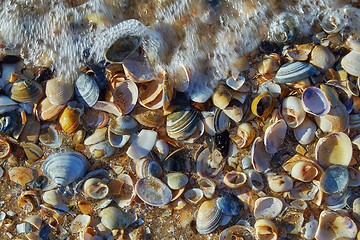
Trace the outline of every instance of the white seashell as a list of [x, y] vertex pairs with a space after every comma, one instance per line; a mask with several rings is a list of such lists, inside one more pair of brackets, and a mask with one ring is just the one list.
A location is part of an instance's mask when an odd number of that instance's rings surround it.
[[269, 186], [272, 191], [277, 192], [282, 192], [289, 191], [293, 186], [293, 181], [290, 176], [284, 175], [273, 175], [269, 174], [267, 177], [268, 183]]
[[63, 203], [61, 196], [57, 193], [57, 190], [51, 190], [44, 192], [42, 195], [43, 200], [47, 203], [54, 206], [60, 205], [64, 204]]
[[320, 215], [318, 228], [316, 232], [315, 239], [319, 240], [338, 239], [342, 238], [353, 239], [357, 236], [357, 227], [354, 221], [350, 218], [346, 216], [343, 216], [336, 212], [328, 211], [322, 211]]
[[254, 217], [257, 219], [269, 219], [269, 220], [273, 219], [279, 215], [283, 207], [283, 204], [281, 200], [277, 198], [273, 197], [263, 197], [261, 198], [260, 198], [255, 201], [254, 212]]
[[109, 102], [101, 101], [97, 101], [95, 105], [92, 106], [92, 108], [109, 113], [113, 114], [118, 117], [121, 117], [123, 114], [122, 109], [117, 105], [113, 103]]
[[104, 140], [106, 141], [102, 141], [90, 146], [89, 149], [90, 152], [94, 158], [104, 158], [113, 156], [116, 153], [117, 149], [118, 148], [113, 147], [108, 140]]
[[74, 88], [71, 84], [59, 78], [54, 78], [47, 81], [46, 84], [45, 92], [46, 96], [51, 104], [55, 106], [59, 105], [66, 104], [67, 101], [70, 100], [73, 95]]
[[235, 134], [233, 130], [230, 134], [230, 137], [232, 140], [237, 146], [237, 147], [242, 148], [248, 147], [254, 140], [256, 136], [256, 132], [254, 128], [249, 122], [247, 122], [239, 124], [236, 130], [236, 132]]
[[254, 227], [255, 229], [256, 237], [261, 240], [274, 240], [278, 239], [278, 233], [277, 229], [275, 225], [272, 221], [265, 219], [258, 219], [255, 223]]
[[259, 191], [263, 189], [264, 187], [264, 183], [262, 177], [260, 173], [254, 170], [249, 170], [245, 173], [247, 173], [248, 179], [248, 184], [250, 188], [256, 191]]
[[341, 61], [341, 65], [344, 70], [348, 73], [354, 76], [359, 77], [360, 77], [360, 63], [359, 65], [360, 59], [360, 53], [357, 51], [353, 50], [345, 56], [343, 58]]
[[316, 87], [309, 87], [304, 90], [304, 91], [302, 95], [302, 105], [304, 110], [309, 113], [313, 115], [319, 116], [323, 116], [329, 113], [331, 106], [329, 101], [326, 97], [325, 93], [320, 89]]
[[278, 83], [287, 83], [296, 82], [312, 76], [319, 73], [313, 66], [305, 62], [295, 61], [296, 62], [287, 63], [281, 66], [280, 68], [277, 72], [275, 78], [275, 82]]
[[119, 106], [122, 112], [122, 114], [129, 114], [134, 108], [138, 100], [138, 89], [136, 84], [132, 81], [127, 80], [122, 82], [118, 85], [116, 87], [113, 91], [114, 103], [118, 106]]
[[131, 80], [135, 82], [148, 82], [154, 80], [156, 77], [154, 73], [147, 67], [142, 64], [138, 61], [128, 59], [124, 59], [122, 63], [126, 77]]
[[209, 200], [202, 203], [198, 211], [196, 219], [196, 227], [197, 231], [201, 234], [207, 234], [213, 232], [219, 225], [222, 219], [224, 214], [221, 211], [216, 205], [216, 201], [212, 200]]
[[208, 178], [202, 178], [198, 180], [198, 184], [201, 189], [202, 190], [205, 197], [210, 199], [211, 198], [214, 196], [216, 189], [216, 183], [210, 179]]
[[188, 190], [184, 193], [184, 197], [189, 203], [196, 204], [203, 198], [203, 191], [199, 188], [193, 188]]
[[105, 198], [108, 194], [109, 192], [109, 188], [105, 182], [100, 179], [96, 178], [88, 178], [84, 183], [83, 187], [85, 195], [94, 199], [101, 199]]
[[294, 135], [296, 139], [300, 144], [305, 145], [309, 144], [310, 143], [314, 140], [316, 136], [315, 133], [317, 129], [317, 125], [312, 121], [308, 118], [305, 118], [304, 120], [298, 127], [294, 128]]
[[227, 86], [228, 86], [234, 90], [238, 91], [243, 85], [244, 84], [246, 79], [242, 76], [238, 76], [237, 78], [229, 77], [226, 81]]
[[281, 150], [282, 145], [286, 135], [287, 130], [287, 126], [284, 120], [283, 119], [279, 119], [274, 123], [267, 128], [265, 132], [264, 139], [265, 150], [270, 154], [274, 154], [280, 150]]
[[270, 163], [271, 157], [270, 155], [265, 149], [264, 141], [260, 138], [262, 137], [257, 137], [254, 141], [252, 146], [251, 153], [251, 157], [253, 168], [258, 172], [264, 172], [270, 167]]
[[318, 221], [314, 219], [305, 224], [305, 226], [301, 229], [301, 233], [302, 233], [305, 239], [310, 240], [314, 238], [316, 233], [316, 230], [318, 226]]
[[135, 190], [137, 194], [138, 197], [144, 202], [150, 205], [155, 206], [162, 206], [167, 204], [171, 201], [172, 197], [172, 193], [168, 186], [160, 180], [159, 179], [152, 176], [148, 176], [148, 177], [138, 180], [135, 186]]
[[155, 147], [158, 153], [159, 153], [159, 157], [162, 159], [164, 159], [169, 153], [169, 146], [164, 140], [158, 139], [155, 143]]
[[319, 139], [316, 145], [315, 152], [315, 157], [321, 166], [327, 167], [333, 164], [337, 164], [345, 166], [348, 166], [351, 160], [353, 152], [352, 145], [351, 141], [347, 134], [340, 132], [335, 132], [330, 134], [325, 137]]
[[[63, 137], [62, 133], [61, 132], [57, 127], [56, 125], [52, 124], [48, 126], [47, 127], [44, 123], [42, 126], [42, 128], [39, 137], [39, 141], [44, 145], [50, 148], [58, 148], [62, 145]], [[46, 131], [44, 134], [43, 131]]]
[[335, 64], [336, 60], [334, 55], [330, 50], [329, 48], [320, 45], [316, 45], [318, 46], [315, 46], [311, 53], [311, 56], [310, 63], [315, 66], [323, 72], [330, 68]]
[[304, 120], [306, 116], [306, 114], [302, 106], [301, 100], [298, 98], [293, 96], [289, 96], [283, 100], [281, 111], [283, 117], [287, 124], [290, 128], [295, 128], [299, 126]]
[[107, 129], [105, 126], [104, 128], [96, 129], [93, 134], [92, 134], [85, 139], [84, 142], [85, 145], [92, 145], [100, 142], [105, 140], [106, 139], [106, 135]]
[[148, 83], [146, 83], [146, 88], [142, 91], [140, 87], [140, 90], [139, 99], [138, 99], [140, 104], [144, 107], [152, 110], [157, 109], [163, 107], [163, 101], [162, 97], [163, 91], [163, 83], [160, 81], [155, 80]]
[[127, 206], [131, 204], [131, 203], [134, 199], [136, 195], [136, 193], [134, 187], [133, 181], [129, 175], [127, 174], [119, 174], [117, 178], [119, 181], [123, 182], [121, 193], [115, 200], [117, 202], [118, 206], [122, 208]]
[[241, 172], [233, 171], [231, 171], [227, 173], [226, 174], [224, 177], [223, 182], [227, 187], [235, 189], [240, 187], [245, 184], [247, 180], [247, 176], [245, 173]]
[[73, 233], [77, 233], [81, 231], [85, 230], [86, 227], [90, 225], [91, 219], [90, 215], [80, 214], [76, 216], [76, 217], [71, 223], [70, 227], [70, 231]]
[[214, 123], [214, 113], [212, 112], [201, 112], [202, 116], [203, 116], [203, 120], [205, 132], [211, 136], [215, 136], [216, 133]]
[[136, 137], [135, 139], [131, 144], [126, 153], [131, 158], [135, 160], [139, 159], [143, 157], [149, 153], [151, 151], [155, 144], [157, 139], [157, 132], [155, 131], [142, 129], [140, 132]]
[[43, 172], [56, 183], [60, 185], [65, 186], [83, 177], [88, 167], [88, 162], [86, 158], [81, 154], [72, 150], [71, 152], [62, 152], [51, 155], [43, 162], [42, 167]]

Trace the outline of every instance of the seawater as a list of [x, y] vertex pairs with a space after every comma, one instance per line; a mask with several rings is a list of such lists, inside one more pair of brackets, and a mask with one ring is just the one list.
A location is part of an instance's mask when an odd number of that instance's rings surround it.
[[53, 1], [43, 0], [0, 0], [0, 43], [3, 51], [8, 48], [20, 54], [28, 64], [51, 67], [57, 75], [70, 82], [74, 81], [80, 69], [89, 58], [99, 63], [103, 58], [105, 49], [121, 36], [136, 35], [143, 38], [143, 47], [150, 65], [157, 71], [166, 71], [171, 76], [183, 65], [189, 68], [191, 76], [190, 88], [186, 91], [192, 99], [200, 101], [210, 96], [217, 82], [237, 73], [236, 62], [239, 58], [256, 49], [262, 40], [269, 39], [274, 32], [278, 31], [279, 23], [286, 15], [294, 19], [301, 36], [310, 36], [314, 34], [311, 27], [322, 13], [333, 13], [338, 15], [346, 26], [353, 32], [359, 32], [360, 14], [355, 1], [333, 0], [183, 0], [156, 0], [150, 1], [140, 0], [57, 0]]

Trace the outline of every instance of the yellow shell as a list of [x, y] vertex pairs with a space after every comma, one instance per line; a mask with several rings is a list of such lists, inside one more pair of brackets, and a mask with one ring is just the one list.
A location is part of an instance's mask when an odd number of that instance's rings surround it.
[[65, 132], [70, 133], [74, 132], [79, 127], [80, 123], [80, 113], [75, 109], [67, 107], [62, 113], [60, 116], [59, 122], [62, 128]]
[[266, 119], [272, 112], [275, 106], [275, 100], [273, 96], [268, 92], [263, 92], [258, 95], [258, 96], [254, 98], [251, 104], [251, 110], [254, 115], [261, 118], [262, 119]]

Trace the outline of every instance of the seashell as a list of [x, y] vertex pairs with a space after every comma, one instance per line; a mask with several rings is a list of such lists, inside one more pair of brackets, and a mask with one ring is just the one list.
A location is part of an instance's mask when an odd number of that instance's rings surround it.
[[189, 68], [183, 64], [181, 64], [181, 66], [177, 69], [175, 71], [172, 75], [172, 81], [176, 90], [180, 92], [186, 92], [186, 91], [189, 87], [190, 81], [190, 77], [191, 73]]
[[270, 166], [271, 157], [270, 155], [265, 149], [264, 141], [260, 138], [262, 137], [257, 137], [254, 141], [251, 150], [251, 159], [253, 167], [257, 172], [263, 172], [269, 168]]
[[229, 118], [221, 109], [217, 108], [214, 112], [214, 129], [215, 133], [221, 133], [225, 131], [229, 126], [230, 124], [230, 120]]
[[132, 81], [127, 80], [122, 82], [118, 85], [116, 87], [113, 91], [114, 103], [119, 106], [123, 114], [129, 114], [134, 108], [138, 100], [138, 88], [136, 84]]
[[196, 219], [196, 227], [197, 231], [201, 234], [207, 234], [212, 232], [216, 230], [216, 229], [219, 225], [222, 219], [224, 214], [221, 211], [217, 206], [215, 201], [213, 200], [209, 200], [202, 203], [198, 211]]
[[239, 225], [234, 225], [232, 226], [231, 226], [222, 231], [220, 235], [219, 240], [227, 240], [238, 239], [255, 240], [254, 235], [255, 233], [252, 227], [245, 226]]
[[305, 62], [296, 61], [294, 62], [290, 62], [283, 65], [280, 68], [277, 72], [274, 80], [276, 84], [277, 83], [288, 83], [297, 82], [310, 77], [319, 73], [313, 66]]
[[264, 78], [268, 79], [272, 79], [274, 75], [274, 74], [279, 68], [279, 59], [280, 57], [276, 54], [271, 54], [270, 56], [266, 55], [265, 54], [264, 58], [259, 64], [257, 69], [260, 75], [261, 74]]
[[163, 93], [163, 84], [161, 81], [155, 80], [145, 84], [145, 89], [140, 89], [139, 99], [139, 103], [144, 107], [150, 109], [157, 109], [163, 107], [163, 97], [162, 99]]
[[288, 191], [293, 188], [293, 180], [287, 175], [281, 174], [279, 175], [269, 174], [267, 177], [269, 187], [272, 191], [277, 192], [284, 192]]
[[288, 172], [290, 173], [293, 178], [299, 180], [303, 182], [309, 182], [316, 178], [316, 179], [320, 179], [319, 178], [323, 172], [322, 168], [316, 163], [310, 159], [309, 159], [304, 156], [297, 154], [288, 160], [283, 164], [283, 168]]
[[352, 214], [356, 220], [357, 221], [359, 221], [360, 219], [360, 199], [359, 197], [354, 200], [352, 206], [353, 204], [352, 209]]
[[36, 215], [31, 215], [27, 216], [24, 220], [24, 221], [29, 223], [33, 226], [38, 230], [39, 230], [43, 222], [43, 219], [40, 217]]
[[142, 125], [148, 127], [154, 128], [158, 128], [164, 125], [165, 121], [165, 118], [161, 109], [154, 110], [150, 110], [142, 107], [137, 107], [132, 112], [132, 116]]
[[125, 59], [122, 63], [123, 68], [127, 79], [128, 79], [136, 83], [148, 82], [151, 81], [156, 78], [155, 74], [148, 68], [150, 67], [145, 66], [140, 62], [135, 60]]
[[254, 115], [261, 118], [261, 119], [265, 119], [270, 115], [273, 110], [275, 106], [275, 100], [273, 96], [268, 92], [263, 92], [254, 98], [251, 104], [251, 110]]
[[22, 142], [31, 142], [35, 143], [38, 141], [40, 130], [40, 126], [41, 128], [40, 122], [36, 120], [33, 116], [29, 116], [28, 118], [27, 116], [26, 122], [22, 131], [21, 132], [19, 140]]
[[262, 177], [260, 173], [254, 170], [248, 170], [247, 172], [248, 180], [248, 184], [250, 188], [256, 191], [262, 190], [264, 187], [264, 183]]
[[46, 83], [45, 93], [47, 98], [51, 104], [55, 106], [64, 104], [72, 98], [73, 94], [73, 87], [70, 83], [63, 80], [59, 78], [55, 78], [48, 80]]
[[98, 110], [106, 112], [114, 115], [119, 117], [122, 116], [123, 116], [122, 109], [117, 105], [113, 103], [109, 102], [101, 101], [97, 101], [95, 105], [92, 106], [92, 108]]
[[99, 98], [100, 90], [94, 77], [91, 76], [86, 74], [80, 74], [74, 83], [75, 91], [75, 98], [86, 107], [93, 107]]
[[233, 89], [234, 90], [238, 91], [244, 84], [246, 80], [245, 77], [241, 76], [239, 76], [235, 78], [233, 77], [229, 77], [226, 81], [226, 85]]
[[185, 148], [181, 148], [174, 151], [167, 156], [163, 162], [163, 170], [166, 172], [190, 172], [190, 157]]
[[343, 216], [336, 212], [328, 211], [325, 210], [320, 213], [319, 224], [316, 232], [315, 239], [320, 240], [347, 238], [348, 239], [355, 239], [357, 233], [357, 229], [356, 224], [350, 217]]
[[201, 178], [198, 180], [198, 184], [201, 190], [202, 190], [205, 197], [210, 199], [211, 198], [214, 196], [216, 189], [216, 183], [210, 179], [208, 178]]
[[89, 150], [92, 155], [92, 157], [97, 158], [105, 158], [113, 156], [117, 151], [117, 148], [113, 147], [108, 140], [104, 140], [106, 141], [102, 141], [90, 146]]
[[231, 93], [225, 85], [219, 84], [216, 89], [212, 97], [213, 104], [220, 109], [225, 109], [229, 104], [232, 98], [232, 94]]
[[42, 196], [43, 201], [53, 206], [58, 206], [63, 204], [63, 201], [61, 195], [57, 193], [57, 190], [50, 190], [43, 193]]
[[354, 193], [349, 189], [348, 189], [344, 192], [343, 192], [335, 194], [326, 194], [324, 197], [325, 203], [328, 208], [332, 210], [339, 210], [344, 208], [350, 205], [354, 195], [353, 196]]
[[274, 123], [267, 127], [267, 128], [264, 135], [264, 143], [266, 152], [270, 154], [274, 154], [280, 150], [284, 142], [287, 130], [287, 126], [284, 120], [283, 119], [279, 119]]
[[[140, 131], [140, 132], [131, 144], [126, 153], [129, 157], [135, 160], [142, 158], [150, 152], [154, 146], [157, 139], [157, 132], [150, 130], [146, 130], [144, 129]], [[146, 141], [143, 140], [146, 139]]]
[[229, 132], [226, 130], [220, 133], [216, 133], [214, 140], [215, 146], [218, 151], [219, 149], [219, 151], [223, 157], [226, 157], [228, 155], [230, 146]]
[[222, 170], [226, 162], [223, 157], [221, 153], [217, 150], [215, 150], [211, 153], [209, 149], [210, 148], [205, 148], [201, 146], [198, 151], [199, 153], [197, 157], [196, 158], [196, 164], [197, 174], [201, 177], [209, 177], [211, 178], [217, 176]]
[[254, 213], [254, 217], [257, 219], [268, 219], [270, 220], [276, 218], [280, 213], [283, 207], [283, 204], [281, 200], [277, 198], [273, 197], [261, 197], [263, 198], [258, 198], [255, 202]]
[[350, 187], [356, 187], [360, 186], [360, 174], [359, 170], [358, 170], [354, 168], [350, 167], [348, 168], [349, 176], [349, 183], [348, 183]]
[[58, 116], [60, 113], [66, 106], [65, 104], [56, 106], [52, 105], [48, 99], [49, 98], [46, 98], [42, 100], [37, 107], [36, 112], [39, 119], [44, 121], [51, 120], [55, 120]]
[[106, 126], [109, 120], [109, 117], [107, 113], [105, 112], [92, 109], [90, 109], [84, 114], [83, 119], [83, 121], [85, 125], [91, 128], [102, 128]]
[[344, 166], [338, 165], [330, 165], [324, 172], [320, 180], [320, 188], [324, 193], [328, 194], [337, 195], [341, 194], [345, 192], [347, 188], [349, 180], [349, 175], [348, 171]]
[[360, 59], [360, 55], [359, 51], [356, 50], [352, 50], [352, 51], [343, 57], [341, 61], [341, 65], [344, 70], [351, 75], [358, 77], [360, 77], [360, 67], [359, 63]]
[[128, 174], [119, 174], [116, 180], [120, 181], [124, 184], [121, 185], [121, 193], [116, 199], [118, 206], [122, 208], [127, 206], [130, 205], [136, 196], [136, 192], [134, 188], [133, 180], [131, 178]]
[[305, 224], [301, 230], [301, 234], [302, 233], [304, 238], [308, 240], [310, 240], [314, 238], [316, 233], [316, 230], [318, 226], [318, 221], [314, 219]]
[[3, 113], [12, 111], [19, 107], [17, 103], [8, 97], [4, 95], [0, 95], [0, 114], [4, 114]]
[[42, 86], [38, 83], [34, 81], [25, 79], [18, 79], [13, 85], [11, 89], [11, 99], [12, 99], [19, 102], [26, 103], [38, 103], [42, 97], [43, 97], [44, 93]]
[[177, 190], [182, 188], [187, 184], [189, 179], [188, 179], [187, 175], [184, 174], [179, 172], [173, 172], [175, 173], [170, 173], [166, 174], [164, 178], [164, 182], [168, 185], [170, 189], [175, 190]]
[[248, 107], [248, 102], [247, 100], [244, 104], [239, 101], [241, 100], [233, 99], [232, 100], [226, 108], [222, 110], [230, 119], [237, 123], [238, 123], [242, 120], [244, 116], [247, 111]]
[[129, 115], [124, 115], [126, 116], [117, 117], [115, 118], [110, 120], [109, 125], [109, 130], [113, 133], [119, 135], [130, 135], [138, 131], [140, 127], [138, 123], [134, 118]]
[[33, 162], [39, 159], [43, 156], [44, 152], [43, 151], [39, 146], [34, 143], [30, 142], [26, 143], [25, 142], [21, 142], [20, 145], [24, 150], [26, 155], [29, 162]]
[[291, 128], [295, 128], [299, 126], [305, 120], [306, 114], [302, 106], [301, 100], [298, 98], [294, 96], [289, 96], [283, 100], [281, 111], [281, 113], [288, 126]]
[[111, 230], [118, 229], [123, 229], [127, 227], [130, 223], [130, 219], [128, 215], [122, 209], [115, 207], [112, 206], [105, 208], [100, 211], [99, 216], [101, 219], [101, 223], [107, 228]]
[[108, 194], [109, 192], [109, 188], [105, 182], [100, 179], [96, 178], [88, 178], [84, 183], [83, 187], [85, 195], [94, 199], [101, 199], [105, 198]]
[[106, 137], [107, 129], [106, 127], [98, 129], [97, 129], [89, 136], [84, 140], [84, 145], [92, 145], [100, 142], [105, 141]]
[[243, 209], [243, 205], [242, 202], [240, 202], [239, 198], [232, 194], [227, 194], [225, 195], [220, 197], [216, 200], [216, 204], [219, 209], [225, 214], [228, 215], [236, 216], [240, 214], [241, 210]]
[[237, 126], [236, 130], [236, 133], [234, 133], [235, 131], [233, 131], [230, 133], [230, 137], [233, 142], [240, 148], [245, 148], [249, 146], [254, 140], [256, 136], [256, 132], [254, 128], [250, 123], [246, 122], [244, 123], [242, 123]]
[[1, 137], [0, 138], [0, 159], [6, 158], [11, 152], [11, 148], [10, 144], [5, 138]]
[[309, 44], [304, 44], [296, 45], [292, 48], [286, 50], [286, 54], [291, 60], [296, 61], [306, 61], [314, 47], [314, 44], [312, 43], [307, 43]]
[[170, 137], [176, 140], [183, 140], [187, 138], [193, 134], [196, 129], [199, 120], [198, 111], [195, 109], [189, 107], [186, 107], [179, 109], [167, 116], [166, 127], [166, 131], [169, 137]]
[[21, 185], [23, 187], [25, 187], [26, 184], [34, 180], [34, 177], [33, 172], [30, 168], [24, 167], [14, 167], [10, 169], [8, 173], [9, 175], [10, 180]]
[[112, 43], [110, 47], [105, 50], [105, 60], [111, 63], [120, 63], [125, 59], [131, 55], [140, 47], [142, 40], [141, 38], [133, 36], [126, 36], [116, 40], [114, 43]]
[[187, 190], [184, 194], [184, 196], [185, 200], [189, 202], [189, 203], [196, 204], [202, 200], [203, 196], [204, 195], [202, 190], [199, 188], [194, 188]]
[[304, 213], [296, 210], [293, 208], [289, 208], [281, 217], [281, 223], [282, 227], [286, 230], [287, 234], [299, 234], [299, 233], [304, 222]]
[[90, 215], [80, 214], [75, 217], [75, 219], [71, 222], [70, 229], [71, 233], [77, 233], [85, 230], [86, 227], [90, 225], [91, 219]]
[[15, 139], [18, 139], [24, 127], [27, 120], [26, 113], [21, 109], [16, 109], [15, 111], [3, 113], [0, 117], [0, 133], [8, 135], [12, 135]]
[[337, 164], [345, 166], [348, 166], [351, 160], [353, 152], [352, 149], [352, 144], [350, 139], [345, 133], [339, 132], [335, 132], [330, 134], [325, 137], [319, 139], [316, 145], [315, 152], [315, 157], [319, 164], [325, 168], [333, 164]]
[[205, 130], [204, 125], [205, 124], [201, 121], [198, 121], [196, 128], [193, 134], [189, 136], [186, 140], [182, 141], [185, 143], [193, 143], [197, 141], [203, 134]]
[[305, 111], [313, 115], [319, 116], [323, 116], [329, 113], [330, 109], [330, 103], [326, 97], [324, 92], [320, 89], [316, 87], [309, 87], [307, 88], [306, 88], [302, 95], [302, 105]]
[[118, 148], [122, 148], [130, 139], [131, 136], [129, 135], [119, 135], [115, 134], [108, 129], [108, 140], [111, 146]]
[[319, 191], [319, 187], [313, 183], [311, 182], [296, 182], [295, 181], [294, 186], [290, 191], [290, 197], [294, 199], [298, 199], [306, 201], [315, 199], [316, 195]]
[[255, 229], [256, 237], [261, 240], [274, 240], [278, 239], [278, 233], [277, 228], [273, 222], [269, 220], [265, 219], [257, 219], [254, 226]]
[[303, 122], [298, 126], [295, 128], [294, 129], [294, 135], [296, 139], [300, 144], [305, 145], [306, 145], [312, 142], [315, 138], [315, 133], [317, 129], [317, 125], [312, 121], [308, 118], [305, 118]]
[[165, 141], [160, 139], [160, 140], [158, 139], [155, 144], [155, 147], [158, 154], [161, 160], [163, 160], [169, 153], [169, 146]]
[[35, 210], [40, 204], [41, 200], [38, 193], [37, 192], [32, 190], [27, 190], [29, 191], [23, 191], [19, 197], [17, 201], [17, 205], [18, 207], [23, 209], [27, 212], [31, 212]]
[[80, 121], [81, 111], [76, 108], [74, 108], [68, 104], [68, 105], [65, 109], [61, 114], [59, 120], [60, 125], [64, 131], [68, 133], [72, 133], [77, 130], [77, 129], [80, 125]]
[[148, 176], [148, 177], [138, 180], [135, 186], [135, 190], [137, 194], [137, 195], [141, 200], [147, 204], [154, 206], [162, 206], [167, 204], [171, 201], [172, 197], [172, 193], [168, 186], [160, 180], [159, 179], [152, 176]]
[[81, 154], [77, 152], [72, 151], [68, 152], [62, 152], [56, 153], [47, 157], [45, 161], [42, 164], [42, 172], [50, 178], [56, 183], [62, 186], [66, 186], [75, 181], [83, 177], [88, 167], [88, 162], [86, 158]]
[[139, 178], [144, 178], [148, 176], [160, 177], [162, 174], [162, 169], [159, 163], [149, 158], [145, 157], [136, 161], [136, 173]]
[[224, 176], [223, 183], [228, 187], [234, 189], [238, 188], [242, 186], [246, 183], [247, 179], [247, 175], [245, 173], [241, 172], [233, 171], [231, 171], [225, 174], [227, 175]]
[[311, 53], [311, 56], [310, 63], [315, 66], [323, 72], [324, 72], [330, 68], [334, 65], [336, 61], [335, 57], [331, 51], [326, 47], [320, 45], [316, 45], [318, 46], [315, 46]]
[[320, 25], [325, 32], [329, 34], [335, 34], [341, 31], [344, 26], [345, 17], [343, 13], [341, 11], [337, 11], [338, 9], [334, 10], [331, 10], [323, 11], [318, 14], [318, 20], [320, 21]]

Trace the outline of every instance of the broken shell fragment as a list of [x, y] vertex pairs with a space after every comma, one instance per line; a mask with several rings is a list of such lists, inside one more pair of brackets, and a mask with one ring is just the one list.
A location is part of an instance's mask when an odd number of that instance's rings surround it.
[[167, 204], [171, 201], [172, 197], [172, 193], [168, 186], [165, 184], [160, 180], [159, 179], [152, 176], [148, 176], [148, 177], [138, 180], [135, 186], [135, 190], [137, 194], [137, 195], [141, 200], [147, 204], [154, 206], [162, 206]]
[[334, 55], [329, 49], [329, 48], [319, 45], [315, 46], [311, 53], [311, 58], [310, 63], [315, 66], [323, 72], [330, 68], [335, 64], [336, 60]]
[[142, 41], [140, 37], [132, 36], [127, 36], [119, 38], [114, 42], [111, 45], [105, 52], [105, 57], [106, 61], [113, 63], [120, 63], [125, 59], [135, 52], [140, 46]]
[[266, 119], [272, 112], [275, 106], [275, 100], [273, 96], [268, 92], [263, 92], [254, 98], [251, 104], [251, 110], [254, 115], [261, 118], [262, 119]]
[[239, 148], [245, 148], [249, 146], [254, 140], [256, 136], [256, 132], [254, 128], [250, 123], [246, 122], [244, 123], [242, 123], [237, 126], [235, 133], [232, 131], [231, 135], [230, 133], [230, 138], [234, 141]]
[[24, 167], [14, 167], [9, 170], [9, 174], [10, 180], [21, 185], [21, 186], [25, 187], [25, 185], [35, 179], [34, 178], [33, 172], [30, 168]]
[[90, 225], [91, 219], [92, 218], [88, 215], [78, 214], [75, 218], [71, 223], [70, 227], [70, 231], [73, 233], [77, 233], [83, 231], [86, 227]]
[[198, 184], [200, 188], [203, 192], [205, 197], [209, 199], [213, 197], [215, 193], [216, 189], [216, 183], [210, 179], [208, 178], [202, 178], [198, 180]]
[[359, 63], [360, 59], [360, 55], [359, 51], [353, 50], [352, 51], [342, 58], [341, 63], [342, 68], [348, 73], [354, 76], [359, 77], [360, 77], [360, 67]]
[[297, 154], [291, 158], [284, 163], [283, 167], [286, 171], [290, 173], [293, 178], [299, 180], [303, 182], [309, 182], [316, 178], [316, 179], [320, 179], [319, 178], [323, 172], [322, 168], [315, 162], [308, 158], [304, 156]]

